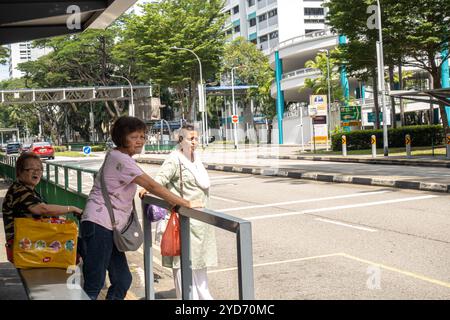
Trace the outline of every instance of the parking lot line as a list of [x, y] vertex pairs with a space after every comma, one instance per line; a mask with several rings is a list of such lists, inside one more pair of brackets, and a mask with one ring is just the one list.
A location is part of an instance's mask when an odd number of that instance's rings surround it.
[[[276, 265], [310, 260], [340, 256], [356, 261], [375, 266], [404, 275], [410, 277], [434, 284], [438, 285], [443, 287], [450, 288], [450, 283], [431, 278], [426, 276], [404, 270], [382, 264], [375, 262], [363, 259], [344, 253], [333, 253], [335, 254], [321, 255], [302, 258], [271, 262], [267, 263], [255, 264], [254, 267], [259, 267]], [[215, 270], [211, 270], [207, 272], [209, 274], [233, 271], [237, 270], [237, 267], [233, 267], [231, 268], [227, 268]]]
[[332, 220], [320, 218], [316, 218], [315, 220], [327, 223], [329, 223], [341, 226], [357, 229], [370, 232], [376, 232], [379, 230], [369, 228], [361, 227], [344, 223]]
[[312, 202], [323, 201], [342, 199], [374, 195], [382, 194], [387, 193], [392, 191], [383, 190], [381, 191], [367, 192], [363, 193], [349, 194], [329, 197], [317, 198], [306, 199], [300, 200], [290, 201], [274, 203], [258, 205], [238, 207], [236, 208], [222, 209], [221, 212], [225, 212], [240, 211], [250, 209], [269, 207], [273, 207], [275, 206], [295, 204]]
[[322, 212], [340, 210], [345, 209], [356, 208], [394, 203], [405, 202], [410, 201], [425, 200], [435, 198], [439, 196], [429, 195], [428, 196], [424, 196], [405, 198], [390, 200], [372, 202], [349, 205], [313, 209], [296, 212], [290, 212], [278, 214], [265, 215], [249, 217], [245, 217], [246, 220], [258, 220], [283, 217], [308, 214]]
[[371, 265], [378, 266], [381, 268], [388, 270], [408, 276], [414, 278], [434, 284], [442, 286], [448, 288], [450, 288], [450, 283], [431, 278], [426, 276], [411, 272], [392, 267], [382, 264], [363, 259], [344, 253], [341, 253], [340, 255], [347, 258], [367, 264]]
[[[258, 267], [276, 265], [288, 263], [304, 261], [322, 258], [325, 258], [343, 255], [340, 253], [336, 253], [334, 254], [322, 255], [307, 257], [302, 258], [285, 260], [281, 261], [270, 262], [268, 263], [254, 264], [253, 267]], [[237, 267], [233, 267], [231, 268], [227, 268], [215, 270], [211, 270], [207, 272], [208, 274], [213, 273], [217, 273], [230, 271], [237, 270]]]
[[212, 196], [211, 194], [210, 198], [223, 201], [233, 203], [238, 203], [239, 201], [228, 199], [215, 196]]

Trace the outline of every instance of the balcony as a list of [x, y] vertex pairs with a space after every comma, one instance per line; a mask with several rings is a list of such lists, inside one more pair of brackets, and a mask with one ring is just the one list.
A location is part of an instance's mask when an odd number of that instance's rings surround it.
[[[304, 84], [305, 80], [309, 78], [314, 79], [320, 76], [322, 72], [318, 69], [310, 68], [303, 68], [287, 73], [283, 74], [281, 82], [281, 89], [285, 94], [285, 101], [301, 101], [305, 99], [309, 93], [300, 93], [299, 90]], [[277, 93], [277, 89], [275, 83], [273, 83], [271, 89], [271, 96], [276, 99]]]

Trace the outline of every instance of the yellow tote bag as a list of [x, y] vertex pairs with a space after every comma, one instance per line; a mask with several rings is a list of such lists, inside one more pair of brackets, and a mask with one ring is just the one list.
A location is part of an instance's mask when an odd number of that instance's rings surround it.
[[18, 268], [67, 268], [68, 266], [76, 264], [76, 252], [77, 246], [78, 228], [76, 223], [68, 220], [48, 219], [37, 220], [30, 218], [18, 218], [14, 219], [15, 232], [13, 249], [14, 265]]

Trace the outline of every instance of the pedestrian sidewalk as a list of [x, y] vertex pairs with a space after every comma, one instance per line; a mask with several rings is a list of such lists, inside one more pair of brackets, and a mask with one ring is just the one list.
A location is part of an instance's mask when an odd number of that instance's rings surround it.
[[[28, 298], [20, 277], [15, 267], [7, 260], [5, 246], [5, 239], [3, 221], [2, 214], [0, 210], [0, 213], [0, 282], [0, 300], [27, 300]], [[8, 188], [8, 185], [0, 177], [0, 203], [2, 203]]]
[[[382, 157], [374, 159], [369, 156], [352, 157], [332, 156], [298, 156], [293, 154], [299, 150], [298, 146], [281, 147], [275, 146], [266, 146], [262, 147], [251, 146], [235, 150], [221, 150], [199, 150], [203, 160], [209, 170], [213, 170], [263, 175], [295, 178], [340, 183], [348, 183], [441, 192], [450, 192], [450, 173], [448, 169], [450, 161], [443, 159], [434, 159], [427, 157], [423, 157], [416, 159], [408, 159], [404, 157], [391, 157], [386, 159]], [[143, 163], [147, 163], [160, 165], [168, 155], [161, 155], [147, 154], [138, 156], [137, 161]]]

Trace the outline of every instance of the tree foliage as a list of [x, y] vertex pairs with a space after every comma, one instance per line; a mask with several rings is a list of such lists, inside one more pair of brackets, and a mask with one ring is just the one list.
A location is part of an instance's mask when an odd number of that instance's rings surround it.
[[[305, 79], [304, 86], [299, 90], [302, 91], [307, 88], [312, 89], [314, 94], [328, 95], [328, 72], [327, 53], [318, 53], [314, 60], [310, 60], [305, 63], [305, 67], [308, 68], [318, 69], [322, 72], [319, 77], [313, 79], [309, 78]], [[332, 57], [336, 50], [330, 52], [329, 64], [330, 72], [330, 81], [331, 101], [344, 101], [343, 91], [340, 85], [340, 77], [338, 60]]]
[[[399, 64], [418, 67], [430, 73], [434, 81], [434, 88], [441, 88], [440, 68], [442, 63], [448, 59], [448, 55], [440, 59], [441, 53], [446, 46], [449, 24], [447, 17], [450, 17], [450, 2], [446, 0], [425, 0], [418, 2], [407, 0], [382, 0], [381, 5], [382, 27], [384, 51], [384, 58], [386, 65], [391, 66]], [[376, 43], [379, 39], [377, 28], [368, 28], [375, 23], [375, 15], [368, 8], [372, 5], [376, 5], [376, 1], [370, 0], [350, 0], [346, 1], [336, 0], [330, 0], [324, 5], [330, 9], [327, 16], [327, 22], [335, 32], [348, 36], [349, 43], [341, 47], [341, 52], [337, 57], [347, 69], [351, 75], [363, 80], [370, 78], [374, 79], [374, 88], [376, 96]], [[444, 106], [440, 106], [441, 115], [445, 127], [447, 127], [447, 118]]]

